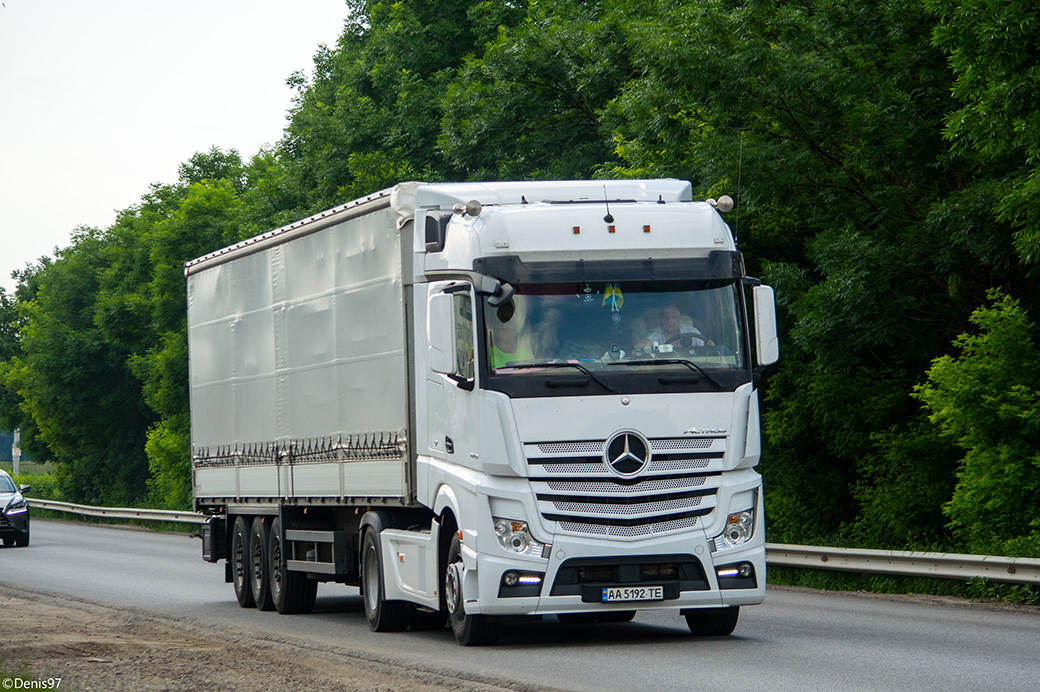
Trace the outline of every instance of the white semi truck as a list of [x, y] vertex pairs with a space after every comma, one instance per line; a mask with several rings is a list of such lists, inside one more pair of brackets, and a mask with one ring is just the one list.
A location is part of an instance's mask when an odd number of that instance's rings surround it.
[[319, 581], [359, 585], [369, 625], [377, 631], [450, 627], [462, 645], [494, 643], [502, 624], [518, 616], [556, 615], [562, 621], [627, 621], [640, 609], [676, 609], [696, 635], [731, 634], [741, 606], [763, 601], [766, 575], [756, 372], [778, 359], [773, 290], [748, 276], [717, 202], [693, 202], [690, 183], [673, 180], [430, 184], [403, 183], [187, 263], [193, 480], [195, 508], [206, 514], [202, 550], [207, 561], [226, 560], [225, 574], [242, 606], [289, 613], [311, 611]]

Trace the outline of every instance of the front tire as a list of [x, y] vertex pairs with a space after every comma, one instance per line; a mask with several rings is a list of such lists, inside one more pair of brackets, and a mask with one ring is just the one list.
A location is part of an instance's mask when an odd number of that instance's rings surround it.
[[232, 580], [236, 597], [241, 607], [246, 608], [255, 607], [255, 602], [250, 585], [249, 572], [249, 538], [251, 527], [248, 518], [244, 516], [238, 516], [235, 521], [231, 539], [231, 550], [228, 558], [231, 562]]
[[281, 614], [310, 613], [316, 600], [317, 581], [310, 579], [304, 572], [289, 571], [286, 566], [281, 518], [275, 518], [270, 530], [268, 549], [269, 559], [269, 588], [274, 608]]
[[728, 636], [733, 632], [737, 623], [739, 614], [739, 607], [688, 609], [683, 611], [688, 626], [692, 634], [696, 636]]
[[462, 589], [463, 575], [463, 566], [460, 541], [458, 535], [454, 535], [450, 544], [446, 560], [444, 592], [447, 610], [453, 633], [458, 643], [464, 646], [479, 646], [493, 644], [498, 640], [500, 627], [498, 623], [484, 615], [466, 615]]
[[256, 517], [253, 521], [250, 534], [249, 567], [249, 583], [253, 598], [258, 609], [266, 611], [274, 609], [274, 605], [269, 586], [270, 581], [269, 538], [270, 529], [268, 524], [264, 522], [263, 517]]
[[362, 542], [361, 567], [361, 574], [364, 588], [363, 599], [366, 617], [372, 630], [378, 632], [402, 631], [408, 628], [412, 618], [412, 605], [402, 601], [389, 601], [385, 599], [384, 585], [384, 572], [378, 536], [374, 530], [365, 530]]

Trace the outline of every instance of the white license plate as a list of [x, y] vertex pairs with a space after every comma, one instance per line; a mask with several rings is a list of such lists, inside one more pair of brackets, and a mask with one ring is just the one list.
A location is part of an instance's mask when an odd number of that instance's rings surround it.
[[602, 602], [634, 601], [649, 600], [664, 600], [663, 586], [645, 586], [641, 587], [602, 588]]

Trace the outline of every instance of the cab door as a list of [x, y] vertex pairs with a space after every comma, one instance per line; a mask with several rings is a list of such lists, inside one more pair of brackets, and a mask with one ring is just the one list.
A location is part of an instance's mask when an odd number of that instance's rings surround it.
[[476, 469], [479, 465], [480, 417], [475, 357], [476, 351], [476, 328], [474, 316], [475, 299], [472, 286], [466, 282], [440, 282], [431, 286], [428, 316], [428, 336], [430, 347], [430, 369], [427, 381], [427, 426], [430, 455], [448, 462]]

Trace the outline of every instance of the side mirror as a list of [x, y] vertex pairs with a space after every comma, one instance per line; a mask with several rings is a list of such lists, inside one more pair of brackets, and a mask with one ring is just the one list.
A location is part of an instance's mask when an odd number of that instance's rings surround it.
[[446, 243], [447, 227], [451, 217], [451, 213], [440, 213], [433, 211], [427, 212], [425, 223], [425, 248], [427, 253], [439, 252], [443, 251]]
[[431, 369], [435, 372], [448, 375], [453, 373], [452, 353], [454, 348], [453, 327], [453, 295], [439, 292], [430, 298], [427, 319], [427, 336], [429, 347], [429, 360]]
[[755, 323], [756, 358], [758, 366], [767, 366], [776, 363], [779, 358], [779, 349], [776, 320], [774, 290], [768, 285], [757, 285], [752, 287], [752, 291]]
[[31, 490], [31, 486], [29, 485], [20, 485], [19, 488], [20, 488], [20, 492], [23, 494]]

